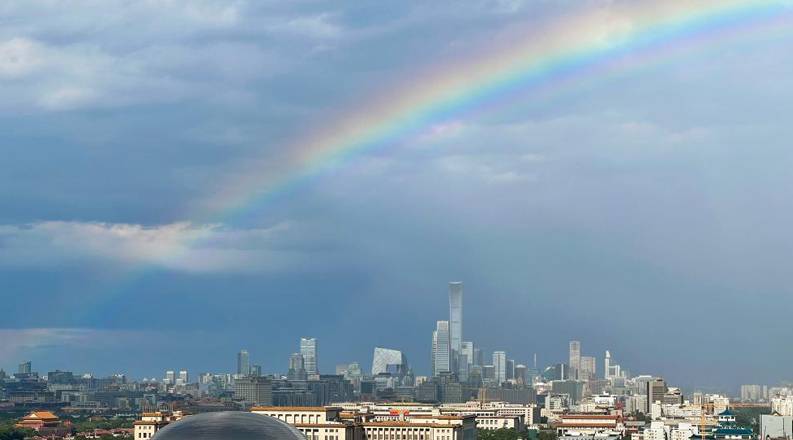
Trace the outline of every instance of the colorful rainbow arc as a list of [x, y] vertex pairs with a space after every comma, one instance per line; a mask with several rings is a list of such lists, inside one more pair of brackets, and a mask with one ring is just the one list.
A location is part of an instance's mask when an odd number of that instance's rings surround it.
[[[274, 197], [362, 153], [394, 144], [452, 116], [485, 106], [514, 91], [527, 90], [575, 77], [577, 81], [595, 78], [601, 72], [594, 68], [609, 61], [629, 58], [712, 35], [719, 36], [722, 31], [741, 31], [747, 27], [773, 22], [780, 17], [786, 17], [791, 2], [780, 0], [705, 0], [687, 1], [663, 0], [650, 2], [627, 2], [628, 6], [603, 12], [592, 12], [558, 22], [540, 32], [533, 30], [530, 41], [497, 50], [490, 50], [471, 56], [470, 61], [441, 67], [418, 75], [418, 84], [406, 84], [380, 96], [312, 136], [288, 147], [286, 165], [273, 170], [266, 159], [261, 159], [226, 182], [207, 204], [208, 208], [193, 217], [205, 224], [224, 224], [257, 209]], [[148, 274], [156, 274], [161, 262], [178, 261], [211, 237], [212, 228], [205, 227], [187, 238], [169, 243], [154, 262], [135, 264], [106, 296], [106, 301], [118, 296]]]
[[310, 137], [285, 148], [288, 160], [277, 170], [267, 165], [267, 160], [254, 161], [249, 168], [223, 184], [207, 205], [209, 214], [195, 217], [223, 223], [255, 210], [272, 197], [357, 155], [395, 143], [449, 117], [487, 104], [514, 91], [563, 79], [615, 58], [626, 57], [723, 30], [758, 23], [776, 17], [788, 9], [790, 2], [778, 0], [665, 1], [633, 2], [603, 11], [591, 11], [580, 16], [558, 22], [539, 33], [535, 30], [525, 42], [510, 42], [509, 46], [472, 55], [470, 61], [444, 66], [416, 77], [417, 81], [383, 94]]

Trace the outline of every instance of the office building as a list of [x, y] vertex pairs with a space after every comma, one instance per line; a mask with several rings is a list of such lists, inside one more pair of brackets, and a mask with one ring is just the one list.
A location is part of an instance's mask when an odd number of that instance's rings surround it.
[[582, 356], [580, 359], [580, 365], [579, 380], [587, 381], [596, 378], [596, 358], [589, 356]]
[[300, 352], [304, 360], [304, 366], [306, 373], [309, 378], [313, 378], [319, 375], [317, 359], [317, 342], [315, 338], [301, 338], [300, 345]]
[[450, 371], [456, 372], [457, 366], [458, 358], [462, 351], [463, 323], [463, 282], [449, 282], [449, 320], [450, 360], [451, 367], [453, 367]]
[[178, 376], [176, 380], [176, 384], [181, 385], [187, 385], [189, 382], [189, 375], [187, 370], [180, 370]]
[[398, 375], [405, 375], [408, 371], [408, 365], [406, 357], [401, 351], [387, 348], [375, 347], [374, 350], [371, 373], [373, 377], [379, 374], [391, 372], [397, 372]]
[[272, 383], [270, 379], [263, 377], [245, 376], [239, 378], [234, 381], [234, 398], [243, 402], [248, 405], [272, 405]]
[[451, 372], [451, 366], [450, 335], [449, 331], [450, 327], [448, 321], [437, 321], [435, 331], [433, 331], [432, 344], [432, 366], [433, 376], [439, 376], [443, 373]]
[[668, 389], [666, 383], [663, 378], [656, 377], [646, 382], [647, 405], [645, 414], [649, 414], [652, 404], [658, 402], [660, 403], [664, 401], [664, 397], [667, 393]]
[[484, 354], [482, 350], [478, 347], [474, 346], [473, 349], [473, 357], [472, 364], [476, 366], [484, 366]]
[[518, 384], [531, 384], [531, 380], [528, 377], [528, 367], [522, 364], [517, 364], [515, 368], [514, 378]]
[[458, 380], [461, 382], [467, 382], [469, 377], [471, 365], [466, 354], [461, 354], [458, 359], [460, 360], [457, 371]]
[[32, 372], [32, 362], [30, 361], [25, 361], [27, 362], [20, 363], [18, 366], [18, 373], [21, 374], [31, 374]]
[[579, 341], [574, 340], [569, 342], [569, 360], [568, 364], [570, 372], [570, 378], [574, 380], [578, 379], [578, 372], [580, 371], [581, 349], [581, 345]]
[[507, 362], [506, 353], [503, 351], [494, 351], [492, 358], [495, 378], [495, 383], [499, 385], [505, 382], [507, 378], [506, 376]]
[[165, 377], [164, 375], [163, 383], [166, 385], [174, 385], [176, 382], [176, 375], [174, 371], [170, 370], [169, 370], [165, 372]]
[[469, 370], [472, 365], [476, 364], [474, 358], [474, 346], [473, 342], [469, 341], [463, 341], [461, 349], [461, 355], [465, 355], [466, 357], [469, 368]]
[[307, 372], [305, 368], [304, 356], [300, 353], [293, 353], [289, 359], [289, 367], [287, 375], [288, 379], [294, 381], [303, 380], [307, 380]]
[[250, 374], [250, 365], [249, 354], [247, 350], [241, 350], [237, 355], [237, 374], [242, 376], [246, 376]]

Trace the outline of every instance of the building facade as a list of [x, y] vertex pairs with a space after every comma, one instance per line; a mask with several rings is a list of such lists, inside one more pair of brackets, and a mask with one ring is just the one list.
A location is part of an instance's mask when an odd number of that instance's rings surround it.
[[433, 376], [439, 376], [443, 373], [451, 372], [450, 326], [448, 321], [437, 321], [436, 328], [433, 332], [432, 343], [432, 366]]
[[300, 353], [303, 357], [304, 361], [304, 366], [306, 373], [309, 378], [315, 377], [319, 374], [317, 354], [317, 342], [316, 338], [301, 338], [300, 345]]

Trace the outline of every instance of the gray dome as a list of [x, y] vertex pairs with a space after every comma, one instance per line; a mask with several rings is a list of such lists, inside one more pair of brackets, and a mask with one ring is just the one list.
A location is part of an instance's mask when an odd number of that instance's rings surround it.
[[154, 440], [304, 440], [305, 438], [300, 432], [293, 427], [273, 417], [245, 412], [219, 412], [205, 413], [186, 417], [179, 421], [170, 424], [161, 430], [154, 436]]

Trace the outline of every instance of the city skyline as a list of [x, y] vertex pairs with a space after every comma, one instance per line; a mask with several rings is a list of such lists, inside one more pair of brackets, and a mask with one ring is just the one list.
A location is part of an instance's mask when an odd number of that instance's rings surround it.
[[[325, 375], [335, 365], [356, 361], [368, 372], [374, 347], [397, 349], [417, 373], [431, 371], [431, 336], [439, 321], [449, 321], [450, 369], [464, 350], [478, 363], [491, 363], [494, 352], [523, 365], [569, 363], [569, 341], [580, 341], [586, 367], [603, 376], [607, 349], [621, 368], [660, 375], [676, 385], [734, 389], [740, 384], [790, 381], [793, 295], [791, 208], [793, 115], [793, 14], [788, 1], [585, 0], [574, 2], [507, 0], [412, 2], [283, 2], [233, 1], [167, 2], [6, 0], [0, 14], [0, 258], [0, 365], [8, 371], [27, 359], [42, 368], [162, 378], [165, 371], [236, 371], [235, 356], [242, 348], [250, 353], [244, 370], [284, 371], [292, 353], [301, 353], [304, 368]], [[315, 338], [316, 345], [300, 348], [300, 338]]]
[[[255, 362], [259, 358], [252, 358], [248, 350], [242, 348], [236, 352], [236, 366], [230, 370], [244, 376], [254, 373], [254, 369], [258, 369], [255, 375], [270, 374], [282, 374], [293, 379], [304, 380], [319, 376], [317, 348], [318, 342], [315, 337], [301, 337], [297, 340], [299, 352], [288, 355], [288, 367], [280, 369], [281, 362], [257, 362], [267, 365], [267, 370]], [[464, 307], [462, 296], [462, 282], [449, 282], [449, 301], [450, 307], [447, 312], [450, 319], [436, 321], [429, 347], [433, 359], [427, 370], [419, 370], [418, 374], [425, 374], [429, 377], [452, 372], [453, 353], [451, 338], [451, 318], [453, 314], [453, 303], [460, 311], [460, 323]], [[564, 363], [567, 371], [563, 376], [578, 380], [586, 380], [578, 374], [582, 371], [593, 371], [592, 378], [604, 377], [610, 369], [614, 376], [624, 375], [627, 370], [619, 365], [612, 363], [610, 349], [604, 350], [602, 356], [584, 356], [591, 351], [583, 351], [581, 340], [568, 340], [566, 344], [567, 352], [565, 357], [540, 365], [540, 367], [551, 367], [560, 360]], [[495, 349], [483, 348], [474, 341], [463, 341], [460, 348], [468, 346], [486, 357], [492, 353], [492, 362], [488, 363], [491, 358], [487, 358], [480, 365], [494, 368], [497, 384], [511, 377], [506, 368], [510, 362], [514, 371], [515, 365], [536, 360], [537, 353], [533, 352], [525, 359], [520, 355], [515, 355], [516, 350], [503, 350], [503, 345]], [[742, 392], [743, 382], [738, 383], [714, 385], [698, 383], [686, 383], [675, 380], [690, 390]], [[179, 377], [186, 377], [185, 365], [180, 364], [180, 370], [166, 370], [166, 382], [176, 383], [178, 373]], [[30, 372], [32, 360], [20, 360], [17, 371]], [[404, 360], [404, 356], [400, 351], [375, 347], [375, 355], [371, 358], [373, 370], [378, 349], [388, 353], [397, 353]], [[636, 374], [642, 375], [670, 377], [660, 371], [640, 371]], [[224, 368], [189, 370], [197, 373], [222, 372]], [[435, 365], [435, 356], [439, 353], [446, 353], [438, 370]], [[344, 365], [351, 362], [366, 365], [368, 361], [364, 359], [346, 359]], [[103, 374], [129, 373], [120, 369], [110, 369]], [[299, 364], [301, 371], [293, 371], [293, 367]], [[15, 370], [1, 366], [7, 373]], [[144, 380], [147, 375], [132, 376]], [[789, 382], [783, 379], [775, 383], [784, 384]], [[603, 371], [599, 371], [597, 364], [603, 365]], [[158, 376], [154, 373], [150, 378], [156, 380]], [[59, 370], [62, 368], [49, 368], [46, 370]], [[587, 369], [581, 366], [587, 361]], [[393, 354], [389, 354], [385, 357], [394, 358]], [[336, 361], [330, 364], [342, 365]], [[442, 300], [442, 295], [438, 294], [438, 299]], [[576, 362], [579, 369], [572, 366]], [[91, 375], [93, 371], [84, 371]], [[436, 346], [439, 341], [443, 346]], [[459, 331], [462, 333], [462, 324]], [[459, 293], [458, 297], [451, 299]]]

